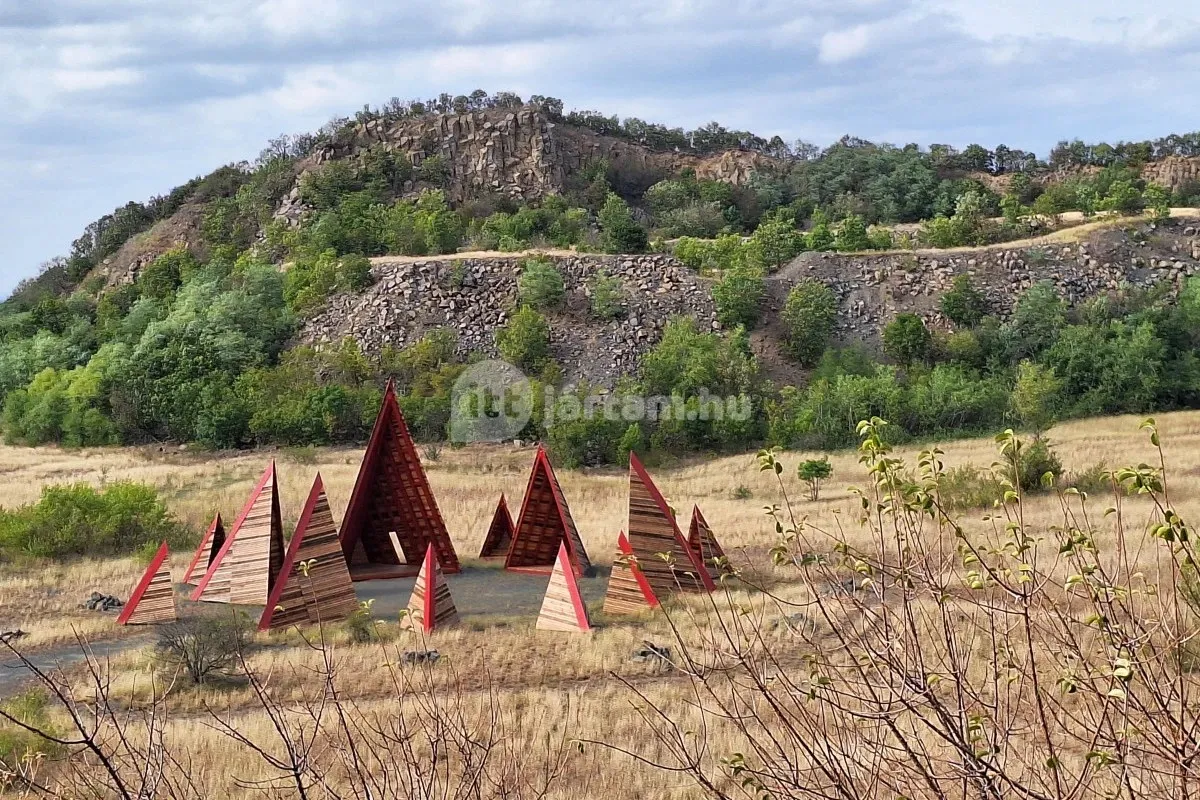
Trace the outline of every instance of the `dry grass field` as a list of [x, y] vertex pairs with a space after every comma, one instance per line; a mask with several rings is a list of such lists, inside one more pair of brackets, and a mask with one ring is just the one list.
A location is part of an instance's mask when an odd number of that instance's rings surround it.
[[[662, 745], [651, 741], [642, 717], [646, 698], [677, 711], [678, 723], [703, 735], [708, 763], [746, 748], [736, 725], [699, 714], [690, 681], [628, 658], [642, 640], [671, 643], [674, 623], [683, 639], [702, 640], [721, 608], [736, 609], [755, 624], [781, 664], [799, 664], [805, 656], [780, 620], [788, 601], [802, 602], [829, 587], [804, 585], [794, 569], [773, 569], [766, 554], [777, 538], [762, 506], [782, 502], [775, 476], [758, 470], [753, 453], [650, 468], [665, 496], [685, 522], [693, 503], [698, 503], [727, 551], [769, 594], [732, 587], [715, 602], [696, 597], [673, 601], [671, 619], [605, 620], [593, 635], [575, 636], [533, 631], [533, 619], [517, 617], [495, 626], [462, 625], [422, 640], [385, 622], [384, 642], [353, 645], [342, 630], [329, 631], [333, 665], [360, 719], [420, 716], [421, 697], [442, 697], [467, 717], [504, 731], [505, 747], [530, 759], [557, 739], [613, 741], [651, 757], [663, 757]], [[319, 469], [338, 519], [352, 487], [361, 451], [350, 449], [217, 455], [125, 449], [77, 451], [0, 448], [5, 504], [30, 502], [48, 482], [138, 480], [158, 486], [179, 518], [200, 531], [217, 509], [231, 520], [269, 457], [278, 460], [286, 532], [296, 518], [313, 476]], [[272, 742], [274, 725], [247, 684], [186, 688], [156, 670], [149, 650], [135, 648], [111, 659], [112, 695], [129, 708], [145, 707], [153, 694], [167, 692], [165, 739], [186, 756], [192, 780], [209, 797], [260, 796], [260, 780], [281, 779], [252, 749], [237, 744], [219, 729], [228, 722], [254, 742]], [[92, 639], [124, 635], [108, 618], [76, 607], [92, 589], [126, 597], [140, 570], [130, 558], [22, 568], [0, 565], [0, 628], [20, 627], [32, 633], [22, 644], [43, 649], [79, 634]], [[442, 452], [425, 464], [440, 506], [461, 557], [477, 552], [501, 490], [518, 507], [533, 450], [481, 446]], [[547, 797], [701, 797], [688, 775], [655, 770], [615, 750], [586, 746], [569, 748]], [[849, 486], [866, 486], [869, 478], [854, 452], [832, 453], [833, 476], [814, 503], [794, 476], [795, 463], [814, 454], [786, 453], [784, 478], [795, 512], [815, 531], [839, 531], [848, 542], [870, 549], [873, 533], [857, 529], [858, 503]], [[1157, 461], [1157, 454], [1133, 416], [1064, 423], [1048, 434], [1068, 471]], [[560, 481], [593, 562], [609, 564], [617, 531], [625, 526], [626, 475], [620, 470], [559, 471]], [[248, 660], [278, 702], [298, 708], [322, 694], [325, 654], [303, 644], [295, 633], [261, 638]], [[1200, 518], [1200, 412], [1179, 412], [1158, 417], [1168, 468], [1167, 490], [1177, 511], [1187, 519]], [[1147, 582], [1162, 581], [1169, 564], [1141, 532], [1152, 511], [1150, 501], [1134, 497], [1124, 499], [1125, 557]], [[419, 677], [421, 688], [401, 703], [394, 684], [402, 650], [437, 648], [444, 659]], [[985, 438], [941, 443], [946, 466], [991, 466], [997, 459], [995, 442]], [[1044, 532], [1063, 520], [1058, 498], [1040, 494], [1024, 502], [1024, 525]], [[1103, 545], [1113, 522], [1099, 513], [1107, 501], [1097, 498], [1094, 522]], [[1041, 568], [1059, 573], [1054, 542], [1046, 538]], [[985, 510], [964, 512], [962, 525], [983, 530]], [[916, 446], [898, 449], [897, 455], [915, 464]], [[190, 553], [171, 556], [178, 577]], [[293, 796], [284, 788], [271, 796]]]

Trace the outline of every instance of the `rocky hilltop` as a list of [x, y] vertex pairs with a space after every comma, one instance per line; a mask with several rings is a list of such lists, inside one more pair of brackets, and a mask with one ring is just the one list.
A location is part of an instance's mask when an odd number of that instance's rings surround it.
[[[843, 342], [861, 341], [875, 347], [883, 327], [900, 312], [919, 313], [933, 329], [948, 330], [951, 326], [939, 311], [939, 299], [959, 273], [968, 273], [987, 296], [994, 314], [1006, 318], [1019, 294], [1037, 281], [1050, 280], [1070, 304], [1129, 285], [1148, 286], [1166, 281], [1176, 286], [1188, 276], [1200, 274], [1200, 231], [1195, 220], [1175, 220], [1156, 226], [1140, 223], [1099, 224], [1077, 234], [1080, 240], [1053, 237], [1013, 245], [970, 249], [862, 254], [805, 253], [768, 278], [763, 326], [752, 335], [752, 344], [769, 375], [780, 382], [795, 382], [800, 377], [783, 354], [785, 334], [778, 318], [788, 291], [802, 279], [820, 279], [833, 289], [840, 301], [839, 336]], [[690, 316], [704, 329], [719, 330], [708, 280], [668, 256], [559, 255], [550, 256], [563, 275], [569, 297], [563, 310], [549, 315], [553, 354], [572, 379], [608, 384], [635, 370], [641, 357], [659, 341], [665, 323], [673, 316]], [[306, 325], [301, 338], [310, 343], [331, 343], [352, 335], [369, 351], [411, 343], [436, 327], [451, 327], [457, 332], [460, 351], [495, 354], [495, 334], [517, 302], [517, 282], [524, 256], [466, 257], [431, 259], [374, 259], [375, 284], [362, 294], [339, 294]], [[599, 270], [621, 279], [628, 316], [618, 321], [598, 321], [589, 312], [587, 280]]]

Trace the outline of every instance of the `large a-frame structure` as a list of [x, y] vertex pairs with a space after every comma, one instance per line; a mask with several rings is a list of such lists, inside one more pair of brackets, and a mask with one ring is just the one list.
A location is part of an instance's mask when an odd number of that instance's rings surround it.
[[450, 574], [460, 571], [459, 561], [397, 401], [393, 383], [389, 381], [338, 536], [353, 580], [410, 576], [417, 573], [427, 549], [432, 546], [442, 569]]
[[217, 554], [190, 597], [192, 601], [224, 602], [238, 604], [265, 605], [283, 564], [284, 543], [278, 493], [276, 466], [273, 460], [259, 480]]
[[336, 529], [321, 477], [318, 473], [288, 546], [282, 569], [272, 591], [259, 622], [259, 630], [281, 629], [291, 625], [330, 622], [346, 619], [358, 609], [358, 603], [337, 535]]
[[479, 558], [484, 559], [506, 559], [512, 543], [514, 527], [505, 497], [502, 493], [480, 551]]
[[[226, 534], [220, 513], [218, 511], [197, 548], [184, 574], [183, 583], [191, 584], [205, 573], [222, 547], [226, 538]], [[204, 565], [197, 575], [196, 569], [202, 564]]]
[[169, 566], [165, 563], [168, 556], [168, 544], [164, 541], [131, 594], [117, 619], [118, 624], [148, 624], [162, 622], [174, 622], [177, 618], [174, 593]]
[[[677, 525], [674, 514], [635, 454], [630, 452], [628, 541], [643, 573], [656, 596], [661, 599], [677, 591], [713, 591], [715, 586], [707, 570], [689, 546]], [[666, 553], [669, 560], [664, 560], [660, 555]]]
[[591, 574], [592, 566], [544, 447], [539, 446], [535, 455], [523, 503], [505, 565], [507, 570], [549, 574], [553, 569], [560, 545], [565, 543], [572, 568], [577, 575]]

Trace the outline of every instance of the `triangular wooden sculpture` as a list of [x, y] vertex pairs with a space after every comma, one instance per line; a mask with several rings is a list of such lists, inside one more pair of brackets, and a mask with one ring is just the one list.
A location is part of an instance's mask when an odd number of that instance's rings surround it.
[[560, 546], [553, 570], [536, 623], [536, 628], [542, 630], [577, 632], [591, 632], [591, 625], [587, 610], [581, 596], [565, 543]]
[[514, 527], [509, 510], [507, 506], [505, 496], [502, 494], [494, 514], [479, 555], [481, 559], [498, 558], [506, 558], [512, 543]]
[[419, 630], [427, 634], [436, 628], [448, 626], [457, 622], [457, 612], [441, 567], [436, 557], [433, 545], [429, 544], [408, 605], [408, 613], [401, 618], [401, 628]]
[[223, 602], [238, 604], [265, 605], [282, 567], [284, 555], [284, 543], [277, 487], [276, 467], [273, 460], [259, 480], [216, 556], [190, 596], [192, 601]]
[[165, 563], [168, 556], [168, 544], [164, 541], [139, 581], [117, 619], [118, 624], [146, 624], [162, 622], [171, 622], [177, 619], [174, 593], [169, 566]]
[[[628, 540], [633, 552], [637, 557], [642, 571], [657, 597], [663, 598], [676, 591], [713, 591], [715, 586], [708, 572], [689, 546], [677, 525], [674, 514], [634, 453], [630, 452], [629, 516]], [[668, 554], [670, 563], [659, 556], [664, 553]]]
[[[345, 514], [339, 536], [343, 552], [354, 581], [415, 575], [426, 549], [432, 545], [444, 570], [451, 573], [459, 572], [459, 562], [396, 398], [393, 383], [389, 381]], [[402, 558], [393, 542], [393, 533], [402, 553]]]
[[639, 614], [657, 607], [661, 604], [639, 566], [623, 530], [618, 537], [616, 554], [602, 610], [607, 614], [619, 615]]
[[358, 603], [341, 547], [321, 477], [318, 473], [311, 488], [307, 501], [288, 546], [282, 569], [272, 591], [259, 622], [259, 630], [281, 629], [296, 624], [323, 623], [347, 619], [358, 609]]
[[[197, 548], [191, 561], [188, 566], [183, 579], [183, 583], [191, 585], [196, 580], [207, 570], [223, 545], [226, 538], [221, 516], [218, 512], [202, 540]], [[196, 570], [203, 559], [204, 569], [197, 575]]]
[[560, 544], [566, 544], [571, 565], [577, 575], [591, 574], [591, 564], [545, 450], [540, 445], [535, 456], [521, 511], [513, 536], [513, 540], [505, 564], [505, 569], [546, 574], [553, 569]]
[[715, 582], [721, 575], [730, 571], [728, 567], [717, 566], [716, 560], [725, 558], [725, 552], [716, 538], [698, 506], [694, 505], [689, 529], [688, 544], [692, 551], [699, 559]]

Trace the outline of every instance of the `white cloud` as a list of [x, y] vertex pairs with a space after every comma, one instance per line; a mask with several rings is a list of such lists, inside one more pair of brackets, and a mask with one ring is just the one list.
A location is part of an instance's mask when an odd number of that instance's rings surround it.
[[819, 47], [819, 58], [822, 63], [834, 64], [846, 61], [863, 55], [867, 50], [872, 38], [871, 30], [866, 24], [847, 29], [828, 32], [821, 36]]
[[82, 69], [62, 69], [50, 71], [49, 82], [51, 86], [64, 92], [75, 93], [129, 85], [139, 82], [143, 77], [141, 72], [127, 68], [90, 70]]

